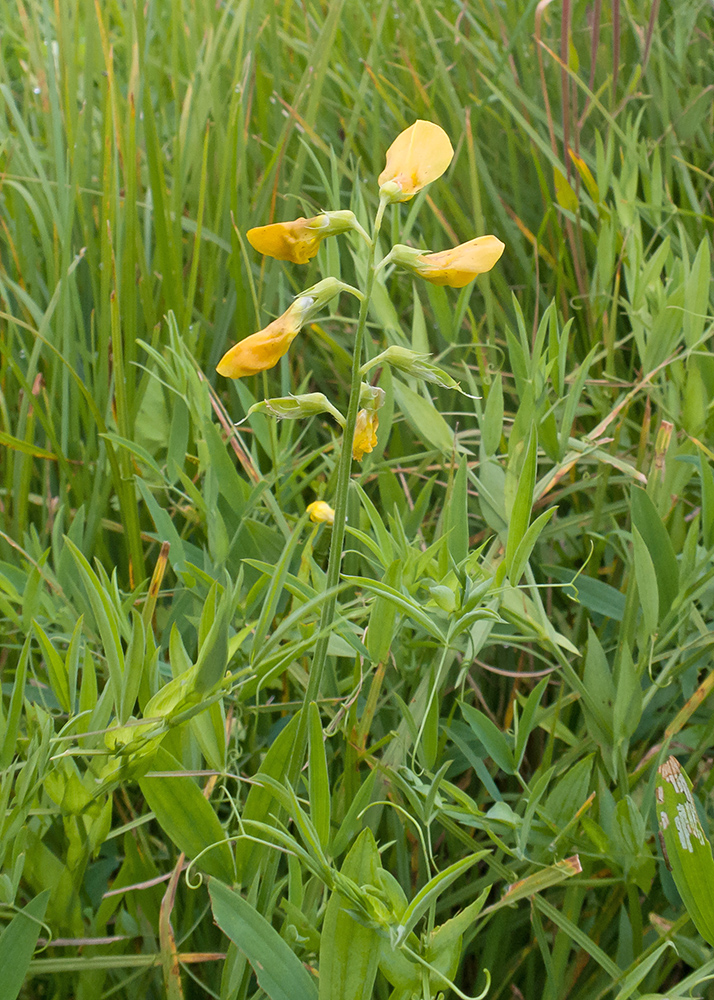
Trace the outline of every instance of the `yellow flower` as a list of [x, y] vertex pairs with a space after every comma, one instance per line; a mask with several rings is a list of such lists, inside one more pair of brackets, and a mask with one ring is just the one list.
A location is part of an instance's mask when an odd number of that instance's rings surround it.
[[318, 501], [313, 502], [307, 506], [306, 510], [309, 515], [311, 520], [316, 523], [326, 523], [330, 525], [334, 524], [335, 510], [324, 501]]
[[356, 220], [352, 211], [337, 211], [325, 213], [309, 219], [302, 217], [292, 221], [267, 225], [250, 229], [247, 233], [247, 238], [253, 248], [266, 256], [299, 264], [305, 264], [317, 254], [322, 239], [355, 228]]
[[378, 179], [381, 194], [393, 202], [407, 201], [427, 185], [442, 175], [449, 165], [453, 156], [453, 149], [446, 133], [439, 125], [418, 119], [414, 124], [401, 133], [392, 144], [386, 154], [386, 165]]
[[220, 375], [235, 379], [242, 378], [273, 367], [288, 350], [293, 340], [304, 325], [308, 322], [336, 295], [343, 290], [358, 294], [354, 289], [333, 277], [328, 277], [302, 292], [292, 303], [284, 313], [265, 328], [239, 342], [224, 355], [216, 369]]
[[421, 255], [418, 259], [420, 276], [433, 284], [461, 288], [470, 282], [479, 274], [491, 270], [503, 253], [505, 246], [499, 239], [492, 235], [478, 237], [456, 247], [442, 252]]
[[361, 461], [365, 453], [371, 453], [377, 443], [378, 415], [376, 411], [361, 409], [357, 415], [352, 448], [353, 460]]
[[262, 330], [249, 336], [235, 345], [223, 356], [216, 369], [219, 374], [232, 379], [242, 378], [274, 367], [286, 352], [301, 329], [304, 307], [299, 305], [304, 299], [297, 299], [283, 314]]
[[433, 284], [460, 288], [466, 285], [479, 274], [489, 271], [503, 254], [504, 244], [493, 235], [478, 237], [451, 249], [436, 253], [425, 253], [400, 244], [395, 245], [390, 252], [388, 259], [411, 270], [418, 275]]

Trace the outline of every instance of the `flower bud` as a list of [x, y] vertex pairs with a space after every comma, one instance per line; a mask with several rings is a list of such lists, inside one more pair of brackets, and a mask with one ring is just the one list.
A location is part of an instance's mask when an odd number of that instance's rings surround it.
[[398, 345], [392, 345], [364, 365], [361, 370], [361, 374], [365, 374], [368, 370], [385, 363], [396, 369], [416, 378], [447, 388], [460, 390], [460, 384], [439, 367], [430, 362], [430, 355], [419, 353]]
[[377, 386], [372, 386], [362, 381], [360, 391], [359, 406], [375, 413], [383, 405], [386, 395], [384, 390]]
[[306, 510], [310, 517], [311, 521], [318, 523], [325, 523], [330, 525], [334, 524], [335, 512], [333, 508], [324, 501], [319, 500], [313, 502], [307, 506]]
[[323, 393], [310, 393], [308, 394], [294, 395], [265, 399], [251, 406], [246, 416], [250, 416], [253, 412], [264, 412], [278, 419], [295, 419], [312, 416], [328, 411], [342, 427], [345, 422], [344, 417]]

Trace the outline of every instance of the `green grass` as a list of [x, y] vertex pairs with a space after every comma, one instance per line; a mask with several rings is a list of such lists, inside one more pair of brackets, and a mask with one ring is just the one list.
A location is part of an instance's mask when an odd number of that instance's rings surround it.
[[[713, 29], [705, 2], [553, 5], [396, 3], [127, 0], [0, 0], [0, 806], [0, 956], [8, 997], [314, 997], [333, 1000], [455, 996], [437, 976], [392, 948], [406, 906], [441, 872], [405, 940], [468, 995], [511, 996], [578, 1000], [707, 994], [714, 956], [686, 914], [656, 838], [656, 767], [672, 752], [691, 777], [705, 831], [710, 830], [714, 733], [708, 696], [714, 607], [714, 454], [711, 259], [714, 178]], [[305, 521], [307, 504], [336, 497], [342, 436], [331, 418], [278, 422], [247, 409], [260, 398], [321, 390], [346, 413], [359, 305], [344, 296], [304, 331], [276, 368], [234, 383], [214, 373], [227, 347], [281, 315], [295, 294], [329, 274], [364, 287], [369, 251], [353, 235], [327, 240], [306, 267], [259, 257], [244, 239], [249, 227], [347, 207], [371, 230], [386, 148], [417, 117], [441, 123], [456, 149], [446, 176], [385, 216], [380, 251], [397, 241], [437, 251], [490, 232], [507, 244], [501, 262], [461, 293], [415, 281], [406, 271], [381, 271], [366, 319], [368, 358], [394, 343], [430, 353], [470, 396], [375, 368], [385, 398], [376, 449], [352, 469], [344, 559], [333, 618], [326, 580], [331, 529]], [[327, 647], [315, 708], [310, 673], [321, 626]], [[407, 962], [404, 990], [391, 986], [389, 963]]]

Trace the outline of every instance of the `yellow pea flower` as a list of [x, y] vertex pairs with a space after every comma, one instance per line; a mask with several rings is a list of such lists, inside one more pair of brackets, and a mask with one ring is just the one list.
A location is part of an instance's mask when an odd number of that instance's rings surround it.
[[492, 235], [478, 237], [451, 249], [436, 253], [426, 253], [407, 246], [398, 244], [393, 247], [388, 256], [389, 260], [409, 269], [431, 283], [459, 288], [465, 286], [479, 274], [489, 271], [501, 257], [505, 246], [499, 239]]
[[279, 317], [262, 330], [249, 336], [235, 345], [223, 356], [216, 369], [219, 374], [232, 379], [242, 378], [274, 367], [287, 351], [300, 330], [304, 313], [304, 299], [299, 298]]
[[330, 525], [334, 524], [335, 512], [333, 508], [324, 501], [314, 501], [305, 508], [312, 522], [319, 523], [325, 523]]
[[373, 410], [361, 409], [357, 415], [352, 450], [353, 460], [362, 461], [364, 454], [372, 452], [377, 443], [377, 431], [379, 422], [377, 412]]
[[400, 202], [409, 200], [424, 187], [442, 175], [449, 165], [453, 157], [453, 149], [446, 133], [441, 127], [431, 122], [418, 120], [397, 137], [387, 151], [385, 168], [379, 176], [380, 193], [391, 202]]
[[305, 264], [317, 254], [320, 242], [326, 237], [357, 228], [356, 218], [350, 210], [323, 213], [308, 219], [303, 217], [284, 223], [277, 223], [250, 229], [247, 233], [247, 238], [253, 248], [266, 256], [299, 264]]
[[262, 330], [245, 338], [227, 352], [216, 367], [217, 372], [226, 377], [237, 379], [272, 368], [288, 350], [292, 342], [303, 326], [308, 322], [336, 295], [343, 290], [361, 296], [357, 290], [333, 277], [328, 277], [302, 292], [283, 314]]

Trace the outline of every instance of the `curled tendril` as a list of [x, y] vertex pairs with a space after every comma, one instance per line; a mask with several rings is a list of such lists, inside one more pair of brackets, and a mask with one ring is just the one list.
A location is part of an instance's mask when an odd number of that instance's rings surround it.
[[409, 814], [406, 810], [397, 803], [386, 800], [379, 800], [370, 803], [359, 813], [357, 818], [361, 819], [369, 808], [377, 805], [390, 806], [403, 814], [405, 818], [412, 822], [416, 828], [417, 832], [422, 848], [428, 869], [430, 866], [436, 871], [436, 866], [433, 858], [427, 849], [422, 830], [414, 817]]
[[37, 949], [37, 953], [40, 953], [48, 948], [52, 942], [52, 930], [49, 924], [42, 920], [23, 910], [12, 903], [13, 904], [6, 904], [10, 906], [18, 913], [23, 912], [23, 915], [40, 926], [44, 930], [46, 931], [47, 937], [44, 943]]
[[448, 977], [411, 949], [407, 945], [402, 945], [401, 949], [415, 961], [445, 984], [450, 989], [454, 991], [461, 1000], [484, 1000], [490, 988], [491, 982], [491, 978], [489, 970], [485, 969], [483, 970], [486, 977], [486, 985], [481, 993], [474, 996], [469, 995], [460, 990]]
[[229, 844], [238, 838], [230, 837], [213, 843], [202, 850], [188, 863], [185, 873], [185, 881], [188, 888], [193, 889], [197, 889], [204, 883], [204, 876], [202, 872], [197, 872], [198, 881], [194, 883], [191, 880], [191, 869], [202, 856], [216, 847], [222, 844]]

